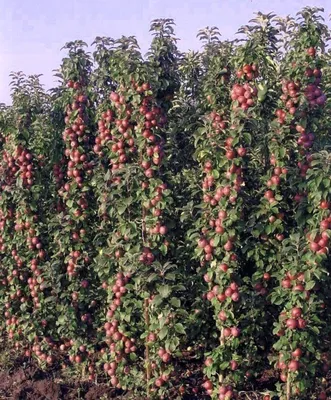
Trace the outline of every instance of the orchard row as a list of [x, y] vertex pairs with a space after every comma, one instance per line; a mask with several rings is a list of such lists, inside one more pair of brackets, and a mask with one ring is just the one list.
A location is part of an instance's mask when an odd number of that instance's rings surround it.
[[[59, 86], [46, 94], [37, 76], [12, 75], [12, 105], [0, 109], [1, 148], [0, 161], [0, 273], [1, 335], [8, 349], [48, 370], [59, 368], [95, 382], [108, 382], [112, 387], [149, 398], [184, 398], [238, 399], [255, 386], [258, 379], [273, 371], [268, 387], [259, 390], [262, 399], [327, 399], [326, 376], [331, 366], [329, 347], [331, 312], [330, 282], [331, 188], [330, 120], [331, 56], [325, 48], [330, 33], [318, 9], [305, 8], [295, 20], [260, 14], [240, 31], [243, 41], [221, 42], [217, 28], [208, 28], [199, 32], [203, 50], [183, 54], [177, 49], [172, 20], [154, 20], [151, 29], [154, 36], [148, 53], [144, 59], [134, 38], [96, 38], [92, 55], [86, 51], [84, 41], [68, 42], [65, 47], [67, 53], [58, 72]], [[188, 361], [192, 374], [184, 377]]]

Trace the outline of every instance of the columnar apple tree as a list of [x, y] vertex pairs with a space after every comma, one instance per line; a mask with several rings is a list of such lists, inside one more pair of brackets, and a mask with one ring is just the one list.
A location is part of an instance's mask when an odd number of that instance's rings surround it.
[[[324, 300], [325, 294], [322, 288], [322, 282], [328, 281], [328, 274], [324, 267], [328, 252], [329, 204], [327, 195], [323, 190], [323, 177], [322, 168], [318, 173], [314, 167], [311, 172], [314, 148], [318, 148], [320, 129], [319, 121], [323, 116], [323, 111], [326, 100], [323, 90], [322, 63], [321, 54], [324, 50], [324, 42], [327, 32], [326, 28], [321, 22], [316, 10], [309, 12], [307, 8], [299, 15], [298, 22], [292, 33], [293, 38], [289, 43], [288, 53], [285, 58], [284, 79], [282, 84], [281, 107], [276, 111], [279, 135], [285, 135], [292, 140], [286, 155], [289, 168], [286, 168], [295, 206], [292, 224], [286, 232], [289, 237], [284, 240], [275, 276], [279, 279], [280, 288], [276, 288], [272, 296], [273, 302], [282, 306], [280, 316], [274, 330], [280, 338], [273, 347], [279, 352], [277, 367], [281, 370], [280, 380], [286, 382], [284, 389], [287, 398], [307, 392], [316, 383], [315, 378], [319, 367], [320, 354], [316, 350], [318, 340], [323, 350], [323, 338], [320, 333], [324, 326]], [[275, 163], [281, 158], [275, 154]]]

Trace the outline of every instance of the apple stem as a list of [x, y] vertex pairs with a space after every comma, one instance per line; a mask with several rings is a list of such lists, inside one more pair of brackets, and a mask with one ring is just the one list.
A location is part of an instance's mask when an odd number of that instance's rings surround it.
[[224, 328], [221, 329], [220, 341], [220, 345], [223, 346], [225, 342], [224, 337]]
[[[220, 345], [223, 347], [225, 343], [224, 334], [224, 328], [221, 329], [220, 341]], [[223, 371], [219, 376], [219, 383], [222, 384], [224, 379], [224, 376]]]
[[142, 217], [142, 236], [143, 244], [145, 244], [146, 240], [146, 212], [145, 208], [143, 208]]
[[[147, 400], [150, 398], [150, 389], [151, 369], [150, 360], [149, 356], [148, 335], [146, 337], [145, 362], [146, 362], [146, 376], [147, 384], [146, 388], [147, 396]], [[149, 331], [149, 315], [148, 311], [149, 301], [148, 299], [145, 299], [144, 303], [145, 309], [145, 322], [148, 333]]]
[[291, 394], [290, 378], [290, 374], [288, 371], [287, 378], [286, 393], [286, 400], [290, 400]]

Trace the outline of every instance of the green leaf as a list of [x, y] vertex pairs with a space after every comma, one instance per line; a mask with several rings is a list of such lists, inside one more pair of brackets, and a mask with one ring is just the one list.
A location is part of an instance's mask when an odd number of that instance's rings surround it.
[[118, 214], [121, 215], [126, 211], [127, 207], [126, 205], [121, 205], [123, 206], [119, 206], [117, 209]]
[[160, 340], [162, 340], [167, 336], [168, 332], [168, 327], [166, 326], [164, 326], [159, 332], [158, 336]]
[[314, 288], [315, 284], [315, 283], [314, 281], [310, 281], [305, 284], [305, 288], [306, 290], [310, 290]]
[[170, 286], [166, 285], [162, 285], [164, 286], [159, 286], [158, 289], [159, 294], [163, 297], [161, 298], [166, 298], [170, 295], [171, 291], [171, 290]]
[[44, 301], [44, 303], [54, 302], [55, 305], [56, 301], [56, 298], [53, 296], [49, 296], [51, 297], [47, 297]]
[[175, 307], [178, 308], [180, 307], [181, 303], [180, 299], [174, 297], [170, 299], [170, 304]]
[[162, 297], [160, 295], [156, 295], [153, 300], [153, 304], [157, 307], [162, 303]]
[[183, 325], [180, 323], [176, 323], [174, 327], [176, 332], [180, 334], [185, 334], [185, 330]]

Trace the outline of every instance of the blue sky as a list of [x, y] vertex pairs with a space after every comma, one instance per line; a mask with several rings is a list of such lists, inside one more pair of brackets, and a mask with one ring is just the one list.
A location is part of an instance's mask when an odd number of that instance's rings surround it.
[[76, 39], [81, 39], [90, 44], [96, 36], [109, 36], [116, 38], [122, 35], [136, 35], [143, 51], [147, 50], [150, 39], [149, 24], [152, 19], [165, 17], [175, 19], [177, 36], [181, 39], [178, 46], [183, 50], [197, 49], [199, 45], [196, 34], [199, 29], [208, 26], [218, 26], [224, 38], [231, 38], [240, 26], [247, 23], [256, 11], [273, 12], [283, 16], [294, 14], [307, 4], [325, 8], [326, 19], [331, 11], [331, 4], [327, 7], [327, 0], [291, 0], [287, 1], [281, 0], [270, 1], [266, 0], [118, 0], [57, 0], [50, 2], [46, 0], [0, 0], [0, 102], [9, 103], [9, 72], [21, 70], [27, 74], [43, 74], [42, 81], [47, 89], [53, 86], [52, 70], [58, 68], [63, 54], [60, 50], [64, 43]]

